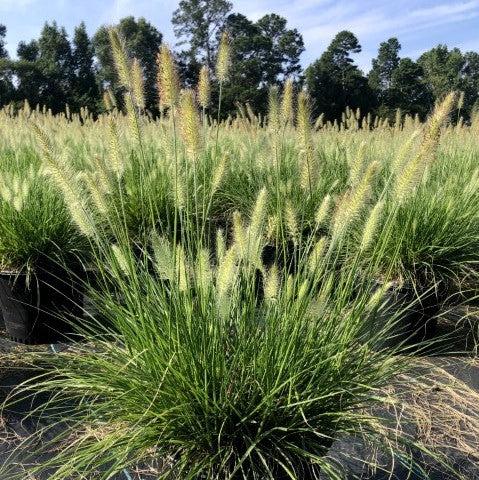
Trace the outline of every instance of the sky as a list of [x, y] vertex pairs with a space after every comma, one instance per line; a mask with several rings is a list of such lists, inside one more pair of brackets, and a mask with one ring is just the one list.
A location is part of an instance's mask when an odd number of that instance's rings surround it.
[[[289, 26], [296, 28], [302, 33], [306, 49], [301, 60], [304, 67], [318, 58], [338, 31], [348, 29], [357, 35], [363, 50], [354, 58], [364, 72], [370, 70], [371, 60], [376, 54], [379, 43], [393, 36], [397, 36], [402, 46], [401, 55], [415, 59], [424, 51], [440, 43], [463, 50], [479, 50], [479, 0], [381, 0], [233, 0], [233, 9], [255, 20], [267, 13], [274, 12], [287, 18]], [[111, 24], [126, 15], [143, 16], [159, 29], [168, 43], [175, 45], [175, 39], [170, 22], [172, 13], [177, 6], [177, 0], [0, 0], [0, 23], [7, 25], [7, 48], [14, 57], [18, 42], [38, 37], [44, 22], [55, 20], [72, 34], [75, 26], [84, 20], [91, 35], [102, 24]]]

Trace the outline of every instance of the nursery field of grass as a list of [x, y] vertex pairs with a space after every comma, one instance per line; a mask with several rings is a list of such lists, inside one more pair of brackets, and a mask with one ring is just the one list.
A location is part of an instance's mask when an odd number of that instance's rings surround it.
[[[228, 44], [224, 37], [215, 73], [202, 69], [198, 89], [180, 89], [172, 53], [164, 46], [158, 54], [161, 118], [145, 113], [140, 65], [129, 58], [116, 31], [110, 32], [118, 75], [125, 90], [122, 109], [105, 93], [109, 113], [94, 118], [86, 111], [56, 115], [39, 108], [3, 109], [0, 114], [0, 262], [3, 275], [26, 275], [26, 288], [32, 288], [43, 270], [74, 273], [93, 308], [70, 319], [80, 337], [60, 354], [30, 353], [21, 358], [37, 372], [9, 396], [6, 405], [38, 391], [49, 399], [33, 413], [47, 418], [35, 455], [56, 452], [30, 468], [32, 476], [48, 471], [48, 479], [110, 478], [143, 465], [156, 472], [153, 478], [184, 479], [336, 479], [347, 475], [339, 459], [327, 452], [338, 438], [353, 437], [426, 479], [430, 473], [416, 461], [418, 451], [455, 478], [471, 478], [449, 462], [451, 450], [466, 451], [472, 466], [479, 462], [479, 393], [427, 358], [437, 355], [463, 355], [476, 366], [479, 235], [479, 114], [466, 126], [460, 119], [461, 94], [450, 92], [423, 123], [399, 112], [394, 123], [348, 110], [339, 124], [312, 118], [309, 97], [288, 80], [282, 89], [271, 89], [268, 115], [261, 119], [247, 106], [239, 106], [238, 116], [220, 121], [209, 116], [211, 75], [221, 85], [228, 80]], [[467, 339], [467, 353], [436, 327], [442, 315], [450, 319], [450, 311]], [[11, 461], [0, 467], [0, 474], [24, 478]], [[369, 470], [387, 469], [374, 455], [362, 459]], [[428, 401], [430, 392], [441, 392], [439, 402]]]

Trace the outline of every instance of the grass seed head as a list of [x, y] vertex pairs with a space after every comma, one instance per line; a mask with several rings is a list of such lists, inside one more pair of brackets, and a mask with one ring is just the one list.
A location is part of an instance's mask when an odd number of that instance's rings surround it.
[[197, 90], [198, 90], [198, 101], [200, 105], [203, 109], [207, 109], [209, 107], [211, 99], [211, 88], [209, 70], [207, 66], [203, 65], [200, 71]]
[[265, 274], [264, 293], [264, 297], [267, 302], [272, 302], [277, 300], [279, 295], [279, 284], [280, 284], [278, 268], [275, 263]]
[[181, 130], [187, 153], [191, 160], [196, 160], [200, 151], [201, 143], [200, 130], [200, 123], [194, 90], [188, 89], [181, 92], [180, 107], [180, 120]]
[[137, 107], [144, 111], [145, 108], [144, 83], [143, 70], [137, 58], [134, 58], [132, 65], [132, 88], [134, 97]]
[[170, 49], [166, 44], [162, 44], [157, 56], [158, 72], [158, 88], [160, 96], [160, 100], [163, 107], [173, 107], [178, 103], [180, 87], [179, 78], [175, 60]]
[[315, 220], [317, 228], [318, 228], [323, 225], [326, 221], [329, 214], [330, 209], [332, 200], [330, 194], [326, 194], [326, 195], [323, 199], [315, 215]]
[[130, 61], [126, 52], [124, 41], [117, 28], [111, 28], [108, 30], [114, 63], [118, 76], [120, 82], [122, 86], [128, 89], [131, 89], [131, 80]]
[[402, 169], [396, 170], [395, 182], [393, 188], [393, 194], [399, 205], [417, 188], [415, 187], [420, 184], [424, 174], [434, 158], [438, 147], [442, 128], [445, 124], [457, 100], [456, 92], [450, 92], [441, 103], [437, 104], [435, 110], [424, 128], [422, 140], [417, 153], [413, 156], [409, 162], [406, 162]]
[[277, 86], [273, 86], [269, 88], [268, 103], [268, 124], [273, 131], [278, 131], [280, 126], [280, 112], [279, 91]]
[[357, 217], [368, 200], [371, 189], [372, 182], [379, 168], [379, 162], [373, 161], [367, 168], [361, 180], [348, 192], [343, 196], [336, 210], [333, 220], [332, 233], [335, 240], [342, 238], [351, 224]]
[[371, 211], [365, 224], [364, 227], [360, 245], [360, 250], [364, 252], [369, 249], [376, 235], [379, 226], [384, 205], [383, 201], [378, 201]]
[[218, 80], [221, 84], [227, 81], [231, 64], [231, 51], [230, 38], [228, 32], [224, 31], [221, 36], [220, 42], [218, 50], [217, 60], [216, 67], [216, 75]]
[[292, 125], [294, 118], [294, 85], [293, 80], [289, 78], [285, 81], [283, 92], [281, 107], [281, 116], [283, 125]]

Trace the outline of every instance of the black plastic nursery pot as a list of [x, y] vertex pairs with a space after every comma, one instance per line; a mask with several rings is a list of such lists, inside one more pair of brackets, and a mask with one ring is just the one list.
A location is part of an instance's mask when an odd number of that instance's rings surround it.
[[58, 341], [63, 341], [74, 338], [74, 319], [81, 315], [83, 303], [83, 294], [80, 281], [78, 276], [62, 268], [56, 266], [39, 268], [33, 273], [28, 276], [24, 273], [4, 271], [0, 273], [0, 306], [4, 321], [7, 334], [14, 341], [27, 344], [33, 344], [52, 343]]

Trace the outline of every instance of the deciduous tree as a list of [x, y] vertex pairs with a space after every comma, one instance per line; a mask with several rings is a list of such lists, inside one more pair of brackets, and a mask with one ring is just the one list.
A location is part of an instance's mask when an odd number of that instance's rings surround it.
[[227, 0], [180, 0], [178, 8], [173, 12], [172, 23], [175, 34], [179, 40], [178, 46], [184, 45], [188, 46], [183, 51], [181, 56], [183, 61], [187, 63], [206, 64], [212, 71], [214, 65], [215, 57], [218, 41], [218, 33], [223, 30], [226, 20], [232, 8], [232, 3]]

